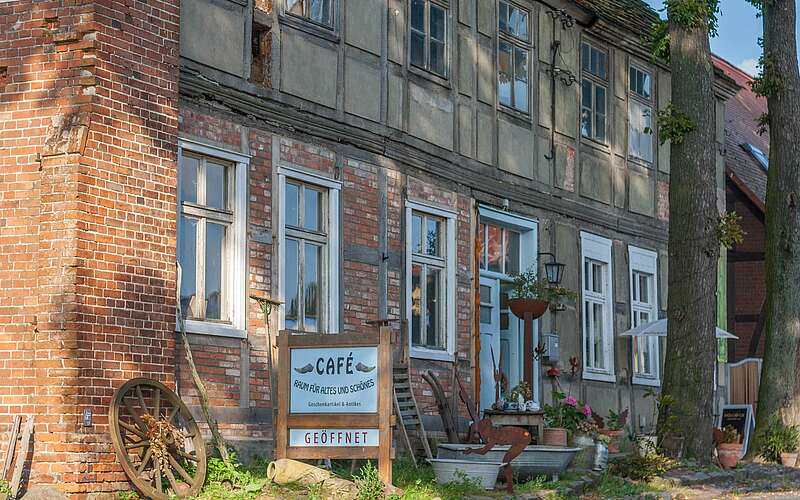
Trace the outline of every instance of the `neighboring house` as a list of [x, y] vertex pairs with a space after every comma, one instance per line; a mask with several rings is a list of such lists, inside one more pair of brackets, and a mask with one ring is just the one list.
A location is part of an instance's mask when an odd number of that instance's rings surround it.
[[[545, 251], [566, 265], [562, 285], [579, 292], [579, 299], [536, 323], [536, 343], [549, 334], [558, 336], [561, 352], [534, 362], [534, 398], [539, 405], [549, 400], [551, 384], [540, 377], [542, 361], [569, 370], [569, 358], [578, 358], [580, 371], [571, 391], [602, 414], [631, 407], [636, 427], [651, 427], [652, 402], [643, 395], [660, 386], [663, 341], [617, 337], [620, 332], [664, 314], [666, 307], [669, 149], [648, 132], [654, 111], [670, 102], [669, 68], [652, 60], [641, 40], [658, 15], [638, 0], [271, 0], [112, 1], [80, 0], [41, 2], [13, 0], [0, 2], [0, 140], [3, 145], [0, 230], [2, 302], [0, 306], [0, 417], [5, 426], [20, 412], [37, 414], [32, 479], [79, 494], [118, 490], [124, 478], [111, 449], [105, 417], [113, 391], [131, 377], [152, 377], [174, 387], [197, 415], [197, 400], [176, 334], [177, 259], [183, 274], [178, 295], [196, 360], [224, 435], [246, 456], [271, 452], [273, 399], [270, 389], [264, 317], [248, 295], [272, 296], [284, 303], [271, 319], [275, 328], [329, 333], [364, 331], [369, 319], [402, 319], [398, 350], [410, 353], [414, 388], [431, 429], [440, 425], [430, 390], [417, 375], [423, 370], [438, 371], [447, 391], [455, 355], [462, 378], [483, 409], [493, 402], [492, 351], [514, 387], [523, 370], [521, 325], [507, 308], [510, 274], [540, 265]], [[737, 91], [733, 80], [719, 78], [719, 151], [724, 147], [722, 101]], [[91, 410], [96, 418], [84, 428], [83, 410]]]
[[[745, 233], [744, 241], [727, 252], [727, 317], [728, 329], [740, 338], [728, 342], [728, 361], [735, 364], [750, 359], [763, 357], [765, 316], [764, 311], [765, 287], [764, 261], [766, 188], [769, 150], [769, 132], [760, 133], [759, 118], [768, 111], [766, 98], [755, 95], [750, 88], [753, 77], [723, 59], [715, 57], [714, 64], [742, 88], [737, 94], [726, 102], [725, 139], [726, 156], [725, 165], [726, 209], [737, 213], [741, 218], [740, 224]], [[739, 376], [731, 377], [730, 397], [733, 402], [754, 402], [758, 383], [758, 372], [753, 368], [741, 367]]]

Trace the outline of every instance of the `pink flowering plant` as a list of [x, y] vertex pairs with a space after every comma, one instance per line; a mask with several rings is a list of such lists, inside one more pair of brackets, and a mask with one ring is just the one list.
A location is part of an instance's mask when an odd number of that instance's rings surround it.
[[558, 392], [553, 393], [555, 403], [544, 405], [544, 416], [546, 425], [551, 428], [564, 428], [569, 431], [574, 432], [579, 429], [579, 424], [586, 422], [592, 417], [592, 410], [589, 405], [581, 403], [578, 399], [573, 396]]

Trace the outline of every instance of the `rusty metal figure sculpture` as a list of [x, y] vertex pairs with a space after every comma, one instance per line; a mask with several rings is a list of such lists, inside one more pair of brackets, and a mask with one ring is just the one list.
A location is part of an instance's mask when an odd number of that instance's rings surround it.
[[530, 445], [531, 439], [531, 433], [524, 429], [519, 427], [511, 427], [495, 428], [490, 418], [484, 418], [478, 424], [478, 432], [485, 444], [480, 448], [468, 448], [463, 451], [464, 455], [473, 453], [484, 455], [490, 451], [495, 445], [510, 445], [509, 449], [502, 458], [502, 462], [506, 464], [504, 467], [504, 473], [506, 484], [506, 488], [509, 493], [513, 493], [513, 471], [510, 463], [523, 452], [526, 446]]

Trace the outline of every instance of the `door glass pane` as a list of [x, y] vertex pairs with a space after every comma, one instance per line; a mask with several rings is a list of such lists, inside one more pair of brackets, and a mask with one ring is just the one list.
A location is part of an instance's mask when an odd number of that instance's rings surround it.
[[226, 175], [226, 166], [208, 161], [206, 163], [206, 201], [205, 205], [212, 208], [221, 209], [227, 209], [227, 199], [226, 192], [227, 188]]
[[441, 229], [442, 223], [440, 220], [429, 217], [428, 216], [426, 224], [426, 254], [434, 256], [441, 256]]
[[323, 196], [321, 192], [312, 188], [305, 187], [303, 196], [304, 200], [304, 214], [303, 227], [313, 231], [320, 231], [321, 210], [322, 204], [321, 200]]
[[528, 51], [519, 48], [515, 48], [514, 54], [514, 61], [515, 65], [514, 74], [514, 104], [515, 108], [523, 112], [528, 112]]
[[226, 319], [223, 313], [223, 287], [224, 243], [226, 227], [220, 224], [206, 222], [206, 240], [205, 273], [206, 319], [218, 320], [222, 320]]
[[486, 251], [486, 240], [485, 236], [486, 232], [486, 228], [485, 224], [481, 223], [479, 225], [479, 237], [481, 241], [481, 254], [479, 258], [480, 268], [482, 269], [486, 269], [486, 261], [485, 257]]
[[480, 320], [481, 324], [492, 324], [492, 307], [488, 306], [480, 305]]
[[422, 253], [422, 241], [421, 237], [422, 229], [422, 217], [418, 215], [412, 215], [412, 226], [411, 230], [412, 234], [412, 252], [418, 254]]
[[520, 268], [520, 235], [518, 232], [509, 230], [504, 230], [505, 242], [505, 248], [504, 269], [505, 274], [514, 274], [519, 272]]
[[512, 95], [511, 82], [513, 77], [512, 46], [508, 42], [500, 41], [498, 49], [498, 98], [500, 103], [507, 106], [512, 106]]
[[299, 270], [299, 265], [298, 244], [297, 240], [287, 238], [285, 241], [285, 247], [286, 261], [284, 269], [284, 275], [285, 325], [287, 329], [294, 329], [298, 328], [299, 299], [298, 294]]
[[605, 369], [605, 362], [603, 348], [603, 323], [603, 305], [594, 303], [592, 305], [592, 320], [594, 332], [594, 346], [593, 344], [595, 363], [595, 367], [599, 369]]
[[481, 303], [491, 303], [491, 292], [492, 288], [489, 286], [484, 285], [480, 285], [480, 299]]
[[291, 183], [286, 183], [285, 204], [285, 220], [286, 225], [295, 227], [299, 226], [299, 186]]
[[422, 271], [422, 266], [417, 264], [412, 265], [411, 288], [411, 333], [413, 345], [420, 345], [422, 342], [421, 328], [422, 306], [422, 291], [421, 287]]
[[197, 220], [185, 217], [181, 217], [178, 257], [182, 272], [180, 290], [180, 297], [181, 311], [184, 318], [192, 318], [197, 317], [196, 305], [196, 276]]
[[441, 336], [442, 324], [441, 325], [443, 307], [442, 282], [443, 272], [439, 269], [428, 267], [426, 278], [426, 314], [427, 318], [426, 327], [426, 344], [430, 347], [439, 349], [443, 347]]
[[503, 249], [502, 246], [502, 231], [500, 227], [491, 225], [487, 225], [487, 270], [495, 272], [502, 272]]
[[180, 190], [181, 200], [184, 202], [197, 203], [197, 192], [198, 172], [199, 162], [196, 158], [189, 156], [183, 156], [181, 162], [181, 170], [180, 174], [181, 178], [181, 185]]
[[319, 315], [320, 308], [319, 304], [320, 300], [320, 258], [321, 248], [316, 245], [305, 243], [304, 266], [304, 330], [309, 331], [318, 331]]

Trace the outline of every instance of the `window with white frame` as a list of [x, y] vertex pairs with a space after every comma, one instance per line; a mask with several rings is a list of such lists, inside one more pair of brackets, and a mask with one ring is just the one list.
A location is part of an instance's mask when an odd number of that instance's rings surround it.
[[[631, 246], [629, 246], [629, 271], [631, 302], [631, 329], [658, 319], [657, 290], [657, 256], [655, 252]], [[660, 382], [660, 351], [659, 338], [655, 336], [637, 336], [632, 338], [632, 351], [633, 383], [658, 386]]]
[[613, 349], [614, 342], [613, 319], [611, 240], [588, 233], [581, 232], [582, 264], [582, 315], [584, 378], [614, 382], [614, 372]]
[[631, 65], [629, 71], [629, 155], [647, 162], [653, 162], [653, 136], [652, 79], [650, 73]]
[[249, 158], [240, 154], [182, 140], [179, 142], [178, 239], [177, 257], [181, 269], [180, 298], [181, 313], [186, 322], [187, 331], [232, 336], [245, 336], [245, 306], [242, 297], [246, 296], [245, 283], [246, 238], [245, 229], [247, 191], [246, 183]]
[[450, 360], [454, 346], [455, 320], [455, 214], [448, 211], [407, 201], [406, 212], [406, 267], [407, 313], [412, 356]]
[[480, 258], [480, 268], [487, 271], [509, 275], [520, 273], [520, 232], [506, 227], [481, 221], [479, 231], [482, 238], [482, 254]]
[[606, 143], [607, 93], [608, 83], [608, 57], [606, 52], [584, 41], [581, 45], [582, 78], [581, 85], [581, 133], [583, 137]]
[[529, 67], [530, 45], [529, 12], [510, 2], [498, 0], [498, 101], [502, 105], [527, 114], [529, 110]]
[[279, 210], [280, 280], [280, 297], [283, 302], [281, 320], [283, 328], [296, 331], [332, 333], [338, 330], [338, 217], [339, 182], [279, 166], [280, 206]]
[[442, 0], [410, 0], [410, 21], [409, 25], [410, 35], [409, 39], [410, 47], [410, 63], [415, 66], [431, 72], [443, 77], [447, 75], [447, 54], [446, 50], [447, 26], [447, 2]]
[[334, 28], [334, 6], [335, 0], [286, 0], [285, 8], [287, 13], [310, 21], [328, 28]]

